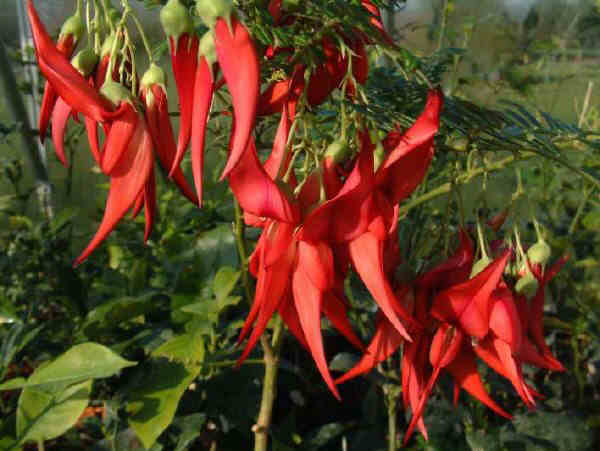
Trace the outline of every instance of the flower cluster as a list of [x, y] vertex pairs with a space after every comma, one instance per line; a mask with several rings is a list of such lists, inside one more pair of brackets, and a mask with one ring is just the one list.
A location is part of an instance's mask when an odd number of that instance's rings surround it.
[[[488, 394], [477, 370], [476, 356], [511, 382], [526, 405], [532, 407], [541, 395], [524, 381], [521, 368], [523, 362], [552, 370], [564, 370], [544, 342], [542, 319], [546, 285], [563, 263], [545, 269], [546, 259], [513, 258], [513, 249], [496, 246], [494, 260], [483, 259], [474, 264], [475, 250], [467, 231], [460, 231], [460, 244], [454, 255], [409, 283], [396, 283], [394, 275], [401, 260], [398, 238], [399, 204], [421, 184], [434, 156], [434, 138], [439, 128], [444, 96], [439, 89], [430, 89], [423, 111], [407, 131], [398, 127], [382, 139], [363, 120], [355, 120], [356, 136], [348, 140], [345, 132], [323, 152], [309, 151], [304, 156], [305, 172], [297, 174], [290, 146], [299, 110], [318, 107], [338, 88], [349, 102], [358, 97], [359, 87], [367, 82], [369, 67], [366, 49], [372, 42], [364, 32], [338, 32], [339, 47], [329, 35], [318, 41], [325, 59], [312, 66], [294, 62], [289, 77], [272, 82], [260, 89], [260, 58], [268, 60], [294, 50], [270, 46], [259, 56], [249, 32], [237, 16], [231, 0], [196, 0], [196, 13], [210, 30], [199, 37], [189, 11], [179, 0], [169, 0], [161, 12], [161, 21], [168, 39], [181, 116], [177, 139], [169, 119], [165, 72], [153, 62], [137, 84], [134, 62], [126, 44], [129, 38], [123, 21], [111, 25], [100, 51], [85, 49], [70, 59], [82, 29], [80, 11], [67, 23], [56, 46], [42, 25], [31, 0], [27, 2], [39, 67], [48, 80], [40, 120], [42, 139], [51, 117], [52, 135], [59, 158], [66, 164], [62, 143], [68, 118], [83, 115], [93, 157], [111, 182], [104, 215], [98, 231], [76, 262], [81, 263], [104, 239], [129, 210], [146, 212], [146, 239], [150, 233], [156, 209], [154, 170], [154, 154], [188, 200], [201, 205], [206, 128], [215, 92], [225, 85], [231, 94], [232, 124], [228, 158], [222, 172], [244, 213], [244, 222], [263, 231], [249, 260], [249, 270], [257, 281], [253, 304], [239, 336], [240, 343], [247, 340], [239, 362], [245, 360], [277, 312], [298, 341], [310, 352], [328, 388], [339, 399], [338, 384], [372, 369], [402, 346], [402, 399], [413, 415], [406, 437], [407, 441], [416, 426], [426, 437], [427, 433], [422, 417], [428, 399], [442, 371], [449, 373], [455, 382], [455, 399], [462, 388], [499, 414], [510, 417]], [[352, 269], [360, 278], [378, 306], [376, 332], [366, 348], [354, 331], [348, 315], [343, 283]], [[335, 381], [329, 371], [321, 331], [322, 315], [364, 355], [355, 367]], [[281, 115], [269, 157], [261, 163], [253, 134], [257, 116]], [[381, 42], [394, 45], [383, 29], [378, 9], [370, 0], [363, 0], [364, 12]], [[267, 7], [277, 27], [289, 26], [302, 19], [282, 9], [282, 1], [272, 0]], [[195, 191], [187, 182], [179, 165], [190, 147]], [[506, 278], [507, 269], [520, 263], [518, 277]], [[99, 126], [105, 136], [101, 145]]]

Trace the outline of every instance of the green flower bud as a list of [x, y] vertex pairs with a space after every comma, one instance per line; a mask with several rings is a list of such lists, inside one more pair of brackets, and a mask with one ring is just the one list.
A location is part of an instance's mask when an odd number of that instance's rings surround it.
[[194, 30], [192, 19], [187, 8], [178, 0], [169, 0], [165, 6], [161, 10], [160, 15], [160, 19], [164, 32], [169, 37], [173, 37], [176, 41], [180, 35], [190, 32]]
[[529, 260], [532, 264], [540, 264], [544, 265], [549, 259], [551, 255], [551, 248], [544, 240], [540, 240], [529, 248], [527, 252], [527, 256]]
[[83, 75], [81, 76], [88, 77], [93, 71], [97, 64], [99, 59], [97, 54], [93, 50], [89, 49], [85, 49], [78, 52], [73, 58], [71, 62], [73, 66]]
[[232, 0], [196, 0], [196, 11], [203, 21], [209, 28], [213, 28], [218, 18], [223, 18], [227, 20], [230, 16], [233, 8], [233, 4]]
[[526, 275], [520, 278], [517, 282], [515, 286], [515, 291], [520, 294], [522, 294], [528, 299], [533, 298], [537, 292], [539, 287], [539, 283], [535, 277], [531, 273], [527, 273]]
[[202, 37], [199, 43], [199, 54], [204, 56], [208, 63], [211, 67], [217, 60], [214, 38], [212, 32], [208, 31]]
[[485, 256], [473, 264], [472, 270], [470, 276], [471, 279], [483, 271], [492, 261], [489, 257]]

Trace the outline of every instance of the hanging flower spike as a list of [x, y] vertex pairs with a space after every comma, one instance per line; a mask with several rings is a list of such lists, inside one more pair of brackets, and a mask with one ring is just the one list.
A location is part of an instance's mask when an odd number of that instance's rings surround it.
[[[135, 113], [134, 131], [132, 136], [125, 146], [123, 145], [122, 134], [116, 131], [120, 128], [114, 123], [111, 127], [106, 143], [104, 156], [114, 154], [119, 154], [118, 158], [113, 157], [115, 161], [109, 173], [110, 179], [110, 186], [103, 218], [97, 232], [88, 245], [74, 263], [74, 267], [83, 262], [112, 231], [129, 209], [134, 206], [138, 198], [142, 193], [145, 197], [147, 220], [146, 236], [149, 234], [155, 208], [154, 201], [149, 198], [153, 193], [154, 189], [151, 181], [153, 165], [153, 149], [152, 138], [143, 116], [132, 107], [125, 98], [121, 98], [121, 104], [129, 106], [125, 108], [121, 107], [115, 120], [117, 123], [122, 115], [128, 123], [131, 119], [131, 112]], [[115, 153], [109, 145], [120, 146]], [[119, 133], [116, 139], [112, 135]]]
[[489, 331], [490, 304], [492, 294], [499, 284], [507, 262], [511, 254], [511, 250], [507, 250], [472, 279], [444, 290], [435, 297], [431, 310], [431, 315], [441, 321], [459, 326], [466, 334], [478, 338], [483, 338]]
[[[63, 165], [67, 168], [68, 162], [65, 155], [64, 146], [64, 139], [68, 118], [72, 115], [73, 109], [62, 98], [58, 98], [55, 104], [52, 114], [52, 138], [56, 154]], [[89, 77], [95, 68], [98, 61], [98, 57], [92, 50], [82, 50], [72, 59], [72, 65], [80, 72], [83, 77]]]
[[56, 47], [44, 27], [36, 11], [32, 0], [27, 1], [27, 11], [32, 30], [33, 37], [39, 68], [58, 96], [62, 98], [73, 110], [93, 119], [98, 122], [102, 122], [110, 118], [114, 109], [111, 103], [89, 84], [87, 80], [73, 67], [67, 59]]
[[[216, 55], [212, 33], [208, 32], [201, 39], [198, 48], [196, 71], [193, 86], [193, 101], [191, 141], [191, 151], [192, 169], [199, 207], [202, 203], [205, 134], [215, 87], [214, 69], [216, 61]], [[180, 164], [185, 151], [185, 147], [179, 147], [169, 176]]]
[[258, 56], [251, 37], [244, 25], [239, 21], [233, 12], [233, 2], [229, 0], [196, 0], [196, 8], [200, 17], [213, 33], [217, 58], [226, 83], [231, 93], [235, 125], [232, 129], [232, 135], [230, 141], [230, 153], [220, 180], [228, 176], [240, 160], [247, 147], [254, 125], [257, 110], [260, 91], [260, 69]]
[[195, 33], [193, 23], [188, 9], [178, 0], [169, 0], [165, 6], [161, 9], [160, 18], [163, 29], [169, 40], [172, 68], [176, 83], [180, 108], [180, 126], [177, 144], [177, 154], [183, 155], [190, 141], [193, 126], [192, 119], [194, 104], [194, 96], [190, 93], [194, 93], [194, 84], [197, 65], [199, 39]]
[[[81, 15], [81, 11], [77, 10], [75, 14], [66, 20], [61, 29], [56, 45], [56, 49], [68, 59], [70, 59], [77, 45], [84, 33], [85, 29]], [[39, 133], [40, 141], [43, 143], [45, 139], [50, 118], [58, 97], [50, 83], [46, 81], [44, 87], [44, 91], [40, 109], [39, 124]]]
[[176, 151], [176, 144], [169, 116], [165, 72], [155, 64], [152, 64], [142, 78], [140, 86], [140, 97], [145, 106], [145, 116], [149, 131], [152, 137], [154, 148], [164, 169], [168, 171], [173, 170], [173, 179], [183, 195], [196, 205], [198, 200], [194, 192], [188, 183], [179, 165], [174, 164]]

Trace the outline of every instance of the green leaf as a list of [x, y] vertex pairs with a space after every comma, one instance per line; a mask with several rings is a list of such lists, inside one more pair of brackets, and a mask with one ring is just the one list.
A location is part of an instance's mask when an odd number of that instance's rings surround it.
[[600, 231], [600, 210], [592, 210], [584, 216], [582, 220], [582, 224], [586, 229], [596, 231]]
[[160, 435], [172, 422], [180, 399], [189, 386], [199, 373], [201, 369], [205, 351], [201, 336], [197, 334], [185, 334], [174, 338], [163, 344], [152, 353], [152, 358], [149, 363], [141, 368], [139, 374], [140, 380], [131, 396], [126, 408], [130, 415], [129, 424], [133, 428], [145, 447], [149, 448], [153, 445]]
[[173, 426], [179, 429], [179, 439], [176, 447], [174, 451], [187, 451], [194, 440], [201, 435], [203, 427], [207, 417], [204, 413], [196, 413], [178, 419], [173, 422]]
[[14, 381], [9, 381], [5, 384], [0, 385], [0, 390], [6, 390], [5, 385], [9, 384], [11, 389], [26, 387], [48, 386], [43, 388], [47, 391], [59, 391], [70, 385], [95, 378], [102, 378], [112, 376], [122, 369], [137, 364], [134, 362], [125, 360], [108, 348], [95, 343], [84, 343], [73, 347], [50, 363], [37, 369], [26, 382], [18, 386]]
[[346, 352], [342, 352], [334, 356], [329, 365], [329, 369], [332, 371], [336, 371], [345, 372], [351, 369], [358, 362], [359, 358], [357, 355], [350, 353]]
[[138, 297], [125, 297], [103, 304], [89, 312], [83, 327], [83, 331], [86, 336], [91, 338], [96, 337], [113, 329], [124, 322], [145, 314], [156, 309], [157, 299], [155, 292]]
[[26, 325], [21, 323], [15, 323], [4, 337], [0, 349], [0, 375], [5, 370], [12, 361], [16, 354], [20, 351], [37, 336], [37, 334], [41, 331], [42, 327], [30, 328]]
[[219, 269], [213, 280], [213, 292], [216, 298], [219, 303], [230, 295], [237, 283], [242, 273], [229, 266], [224, 266]]
[[[526, 436], [535, 442], [540, 443], [547, 442], [556, 449], [560, 451], [579, 450], [584, 450], [591, 449], [593, 441], [593, 433], [583, 418], [579, 417], [575, 412], [561, 412], [559, 413], [540, 411], [532, 413], [515, 416], [514, 425], [517, 432]], [[527, 449], [544, 449], [544, 447], [532, 446], [527, 445]]]
[[71, 222], [78, 214], [77, 210], [72, 208], [66, 208], [61, 211], [51, 220], [50, 225], [50, 233], [55, 234]]
[[4, 324], [8, 324], [18, 322], [20, 321], [15, 308], [9, 300], [5, 296], [0, 296], [0, 326]]
[[[60, 436], [74, 425], [88, 404], [92, 386], [92, 379], [55, 390], [47, 391], [41, 386], [26, 387], [19, 398], [17, 414], [17, 436], [20, 442], [49, 440]], [[37, 372], [43, 372], [49, 365], [33, 373], [31, 378], [35, 380]]]

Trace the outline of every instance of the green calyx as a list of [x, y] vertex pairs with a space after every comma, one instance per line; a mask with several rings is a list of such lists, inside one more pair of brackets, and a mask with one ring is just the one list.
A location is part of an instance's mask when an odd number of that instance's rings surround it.
[[101, 88], [100, 93], [106, 97], [109, 100], [116, 106], [125, 101], [131, 102], [131, 98], [130, 91], [121, 84], [116, 82], [111, 79], [111, 77], [107, 77], [106, 81], [104, 83]]
[[325, 158], [328, 158], [332, 160], [334, 164], [338, 164], [344, 160], [348, 154], [349, 148], [347, 141], [344, 139], [337, 139], [330, 144], [327, 148], [325, 154]]
[[88, 77], [92, 73], [98, 62], [99, 58], [97, 54], [93, 50], [89, 49], [85, 49], [80, 51], [72, 58], [71, 63], [84, 77]]
[[220, 18], [224, 18], [229, 23], [230, 19], [229, 19], [233, 9], [233, 4], [232, 0], [196, 0], [196, 10], [198, 15], [207, 26], [212, 29], [215, 25], [217, 20]]
[[533, 298], [536, 294], [538, 290], [539, 286], [539, 282], [531, 273], [527, 273], [527, 274], [519, 279], [515, 285], [515, 291], [520, 294], [522, 294], [529, 300]]
[[470, 276], [471, 279], [483, 271], [492, 261], [489, 257], [485, 256], [473, 264], [472, 270]]
[[551, 248], [544, 240], [540, 240], [529, 248], [527, 252], [527, 256], [529, 260], [532, 264], [540, 264], [544, 265], [549, 259], [551, 255]]
[[102, 58], [107, 55], [110, 55], [113, 47], [116, 36], [114, 33], [112, 33], [106, 37], [103, 43], [100, 54], [100, 58]]
[[160, 85], [164, 87], [166, 84], [166, 75], [162, 68], [161, 68], [153, 62], [149, 68], [144, 74], [141, 80], [141, 84], [142, 88], [148, 88], [154, 85]]
[[204, 34], [200, 40], [199, 45], [199, 54], [205, 57], [205, 58], [210, 67], [217, 61], [217, 56], [215, 46], [214, 38], [212, 32], [209, 31]]
[[82, 37], [85, 32], [85, 25], [83, 19], [79, 13], [75, 13], [65, 21], [61, 29], [60, 34], [60, 38], [66, 37], [70, 35], [74, 37], [75, 42], [78, 42]]
[[160, 18], [161, 24], [165, 33], [168, 37], [172, 37], [176, 40], [183, 34], [191, 32], [194, 30], [193, 22], [187, 7], [186, 7], [178, 0], [169, 0], [165, 6], [160, 10]]

